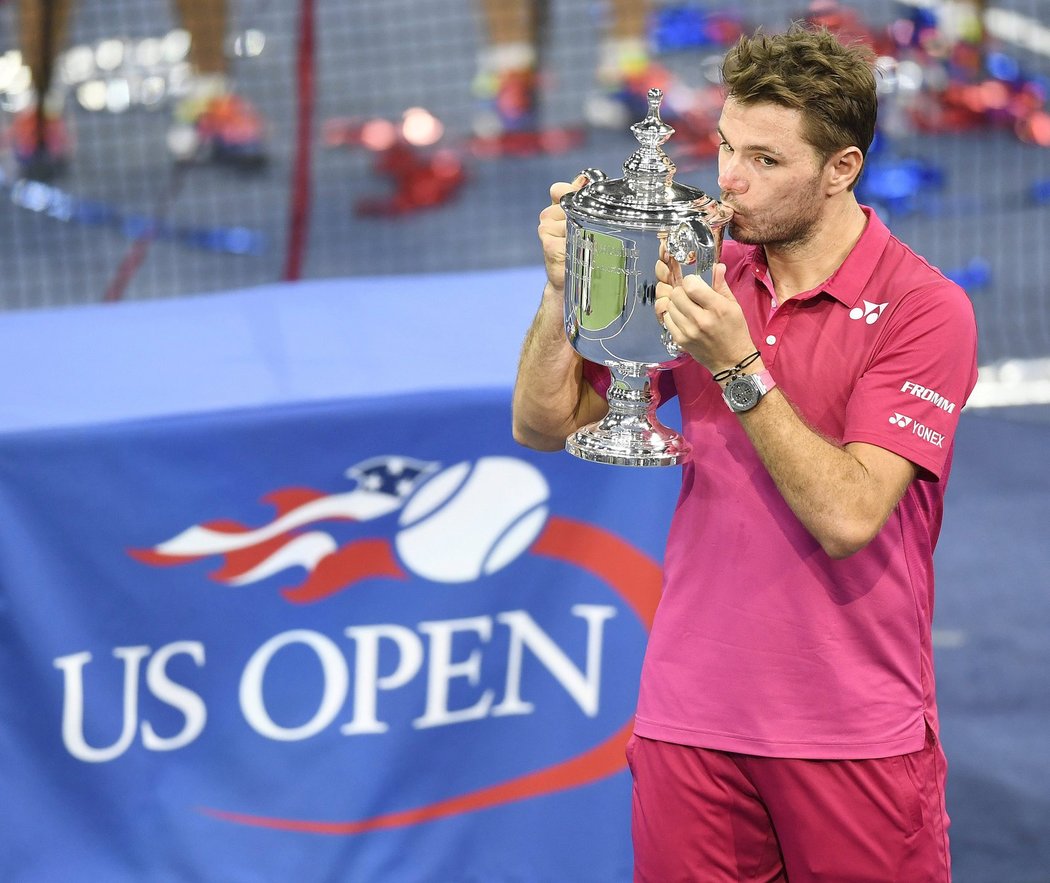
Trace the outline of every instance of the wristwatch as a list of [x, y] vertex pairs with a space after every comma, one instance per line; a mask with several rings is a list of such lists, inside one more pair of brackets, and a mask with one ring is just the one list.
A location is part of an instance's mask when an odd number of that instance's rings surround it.
[[723, 392], [723, 397], [730, 409], [735, 413], [747, 412], [755, 407], [761, 399], [765, 395], [777, 385], [768, 371], [762, 371], [754, 374], [739, 374], [730, 379]]

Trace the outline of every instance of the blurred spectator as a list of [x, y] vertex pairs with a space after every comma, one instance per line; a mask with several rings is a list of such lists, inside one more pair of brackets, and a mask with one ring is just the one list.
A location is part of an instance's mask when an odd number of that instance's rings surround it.
[[[535, 0], [479, 0], [486, 43], [479, 54], [474, 90], [479, 103], [474, 123], [475, 134], [484, 137], [496, 137], [506, 133], [533, 131], [537, 129], [538, 56], [537, 37], [540, 3]], [[653, 64], [649, 57], [647, 34], [649, 3], [645, 0], [609, 0], [609, 23], [601, 39], [596, 75], [597, 89], [589, 98], [584, 108], [587, 121], [594, 126], [620, 128], [646, 115], [646, 90], [667, 80], [667, 74]]]
[[[250, 103], [232, 91], [224, 48], [227, 19], [226, 0], [175, 0], [179, 20], [190, 36], [189, 60], [193, 74], [186, 93], [176, 104], [168, 140], [169, 147], [177, 160], [209, 159], [256, 164], [264, 158], [264, 121]], [[56, 60], [65, 46], [73, 0], [20, 0], [19, 38], [24, 61], [30, 72], [34, 96], [33, 104], [16, 116], [10, 133], [11, 147], [23, 176], [46, 179], [62, 170], [72, 153], [72, 140], [62, 114], [62, 95], [54, 86]]]

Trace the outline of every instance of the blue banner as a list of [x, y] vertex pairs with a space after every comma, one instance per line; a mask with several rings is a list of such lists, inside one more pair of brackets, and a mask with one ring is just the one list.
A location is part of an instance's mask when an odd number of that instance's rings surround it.
[[497, 881], [630, 880], [630, 787], [624, 757], [646, 634], [660, 588], [660, 558], [680, 471], [607, 467], [521, 449], [511, 440], [508, 392], [474, 390], [248, 409], [0, 436], [0, 781], [0, 878], [6, 881]]

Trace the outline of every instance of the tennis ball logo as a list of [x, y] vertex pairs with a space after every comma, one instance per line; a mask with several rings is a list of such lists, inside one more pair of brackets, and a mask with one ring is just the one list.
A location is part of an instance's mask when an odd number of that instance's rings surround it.
[[415, 492], [402, 510], [395, 546], [402, 561], [412, 572], [432, 581], [446, 583], [468, 582], [500, 570], [526, 551], [547, 522], [549, 490], [546, 480], [538, 470], [523, 461], [505, 457], [485, 457], [473, 463], [463, 462], [441, 471]]

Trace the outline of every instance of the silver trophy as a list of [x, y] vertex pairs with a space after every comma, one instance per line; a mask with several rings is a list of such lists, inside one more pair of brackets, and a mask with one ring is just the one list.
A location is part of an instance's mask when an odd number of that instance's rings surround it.
[[565, 323], [569, 342], [582, 358], [610, 367], [612, 380], [607, 396], [609, 412], [602, 420], [582, 428], [566, 439], [566, 451], [587, 461], [628, 466], [662, 466], [679, 464], [689, 457], [690, 447], [682, 436], [658, 422], [657, 374], [687, 359], [655, 315], [656, 265], [664, 250], [682, 264], [683, 271], [708, 272], [719, 257], [724, 225], [731, 219], [732, 211], [700, 190], [673, 182], [676, 166], [661, 147], [676, 130], [661, 120], [659, 109], [664, 93], [655, 88], [648, 91], [648, 116], [630, 128], [641, 145], [623, 164], [624, 178], [610, 179], [598, 169], [583, 171], [589, 182], [578, 191], [568, 193], [559, 201], [567, 216]]

